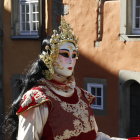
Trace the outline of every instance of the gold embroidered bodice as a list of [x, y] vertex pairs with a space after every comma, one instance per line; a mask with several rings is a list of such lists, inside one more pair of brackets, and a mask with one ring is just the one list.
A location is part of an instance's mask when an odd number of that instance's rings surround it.
[[97, 126], [93, 113], [93, 111], [90, 107], [88, 99], [87, 100], [88, 95], [84, 95], [85, 93], [84, 91], [83, 94], [80, 88], [76, 87], [76, 93], [78, 97], [78, 101], [75, 103], [69, 103], [62, 99], [51, 91], [46, 87], [45, 86], [46, 92], [46, 94], [48, 97], [52, 102], [52, 109], [49, 114], [48, 122], [52, 129], [54, 137], [55, 140], [62, 140], [69, 139], [72, 137], [74, 137], [79, 135], [82, 133], [87, 133], [87, 132], [95, 130], [96, 133], [98, 129]]

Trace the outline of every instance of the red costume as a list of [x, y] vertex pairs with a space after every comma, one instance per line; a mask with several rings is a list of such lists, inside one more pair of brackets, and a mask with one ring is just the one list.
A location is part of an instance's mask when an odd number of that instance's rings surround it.
[[[42, 62], [35, 66], [34, 72], [29, 75], [32, 77], [37, 76], [38, 79], [35, 81], [37, 86], [32, 88], [25, 93], [22, 98], [20, 106], [17, 112], [19, 116], [18, 131], [17, 140], [96, 140], [100, 140], [103, 138], [110, 139], [109, 137], [101, 133], [97, 133], [98, 131], [97, 125], [94, 117], [93, 110], [89, 105], [93, 103], [94, 97], [93, 95], [75, 86], [75, 80], [73, 76], [74, 67], [78, 58], [78, 54], [77, 38], [72, 34], [72, 30], [69, 25], [63, 19], [58, 33], [55, 29], [50, 41], [45, 45], [45, 49], [39, 57]], [[32, 82], [28, 77], [26, 78]], [[40, 75], [40, 80], [38, 80], [39, 78]]]
[[57, 94], [49, 88], [45, 84], [40, 86], [33, 88], [25, 93], [22, 100], [21, 105], [17, 113], [17, 114], [21, 114], [27, 110], [29, 110], [34, 107], [39, 106], [40, 106], [47, 103], [47, 108], [48, 106], [49, 110], [48, 118], [44, 126], [42, 136], [39, 138], [42, 140], [85, 140], [88, 136], [88, 140], [94, 140], [96, 137], [97, 127], [94, 116], [93, 115], [93, 110], [90, 106], [94, 99], [94, 96], [79, 88], [78, 87], [74, 88], [74, 93], [69, 97], [64, 97]]

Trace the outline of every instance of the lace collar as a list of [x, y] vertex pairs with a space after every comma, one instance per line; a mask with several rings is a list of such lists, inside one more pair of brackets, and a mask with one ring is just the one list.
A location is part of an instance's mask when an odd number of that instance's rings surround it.
[[72, 77], [69, 77], [66, 81], [62, 83], [55, 80], [49, 80], [43, 79], [39, 80], [39, 83], [44, 85], [48, 85], [46, 86], [55, 92], [55, 93], [61, 96], [65, 97], [69, 97], [73, 95], [75, 86], [76, 86], [75, 81], [75, 80], [74, 76], [70, 76]]

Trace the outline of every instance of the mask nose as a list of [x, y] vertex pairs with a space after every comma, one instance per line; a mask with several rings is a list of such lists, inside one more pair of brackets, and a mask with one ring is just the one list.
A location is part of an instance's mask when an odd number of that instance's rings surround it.
[[71, 64], [73, 63], [73, 60], [71, 56], [70, 56], [68, 60], [68, 63]]

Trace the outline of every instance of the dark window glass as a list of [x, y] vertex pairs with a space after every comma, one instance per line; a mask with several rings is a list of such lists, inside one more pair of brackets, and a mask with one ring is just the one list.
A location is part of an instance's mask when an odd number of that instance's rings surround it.
[[25, 22], [25, 14], [22, 14], [22, 22]]
[[26, 13], [29, 13], [29, 5], [26, 5]]
[[22, 31], [25, 31], [25, 23], [22, 23]]
[[21, 9], [22, 13], [25, 13], [25, 5], [21, 5], [22, 11]]
[[136, 18], [136, 20], [135, 27], [138, 28], [139, 28], [139, 18]]
[[140, 17], [140, 8], [136, 8], [136, 17]]
[[101, 88], [97, 88], [97, 96], [101, 96]]
[[95, 88], [93, 87], [91, 87], [91, 92], [94, 96], [95, 94]]
[[28, 23], [26, 23], [26, 30], [29, 31], [30, 29], [30, 24]]
[[37, 30], [36, 29], [36, 23], [33, 23], [33, 31]]
[[97, 105], [101, 105], [101, 98], [99, 97], [97, 97]]
[[26, 14], [26, 21], [29, 22], [29, 14]]
[[36, 21], [36, 14], [33, 14], [33, 21]]
[[140, 6], [140, 0], [136, 0], [136, 6]]

